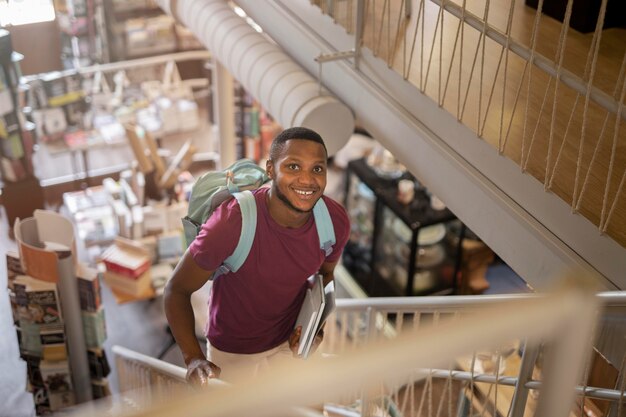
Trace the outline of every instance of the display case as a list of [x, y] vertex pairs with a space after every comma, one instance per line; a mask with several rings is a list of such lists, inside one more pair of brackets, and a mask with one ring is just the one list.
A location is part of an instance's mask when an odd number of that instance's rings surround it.
[[21, 114], [22, 97], [24, 92], [21, 88], [20, 83], [21, 72], [19, 66], [19, 61], [23, 56], [12, 49], [10, 33], [4, 29], [0, 29], [0, 174], [2, 182], [2, 204], [4, 205], [9, 226], [12, 227], [16, 218], [23, 218], [30, 217], [35, 209], [40, 209], [44, 208], [43, 191], [38, 180], [35, 175], [32, 160], [35, 139], [33, 124], [26, 121]]
[[[454, 293], [456, 289], [456, 278], [458, 274], [460, 250], [464, 227], [457, 232], [456, 239], [449, 239], [450, 225], [459, 221], [447, 208], [436, 209], [432, 207], [428, 191], [406, 172], [391, 176], [385, 176], [378, 173], [363, 158], [349, 162], [346, 174], [345, 206], [351, 219], [351, 235], [344, 251], [343, 261], [345, 266], [369, 296], [407, 296]], [[415, 185], [414, 196], [406, 205], [398, 201], [398, 182], [402, 179], [410, 179]]]

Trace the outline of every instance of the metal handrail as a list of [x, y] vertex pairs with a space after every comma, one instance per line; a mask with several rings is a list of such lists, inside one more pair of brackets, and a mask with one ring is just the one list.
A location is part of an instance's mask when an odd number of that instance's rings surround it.
[[[375, 310], [414, 311], [418, 309], [422, 311], [430, 309], [438, 311], [466, 309], [502, 303], [521, 302], [531, 299], [546, 297], [544, 294], [529, 293], [525, 294], [514, 294], [451, 296], [405, 297], [381, 297], [361, 299], [352, 299], [342, 298], [336, 300], [337, 311], [352, 311], [363, 310], [365, 306], [370, 307]], [[615, 292], [601, 292], [596, 295], [603, 306], [626, 306], [626, 291], [617, 291]]]
[[[458, 312], [479, 310], [497, 305], [505, 305], [509, 311], [517, 310], [511, 307], [511, 303], [518, 304], [522, 308], [530, 302], [541, 302], [547, 295], [529, 294], [478, 296], [439, 297], [412, 297], [352, 299], [336, 299], [336, 312], [338, 316], [347, 313], [364, 313], [369, 317], [364, 320], [370, 324], [369, 333], [377, 330], [377, 315], [388, 313], [401, 313], [405, 312], [422, 313], [435, 312], [445, 313], [454, 309]], [[425, 369], [420, 373], [419, 369], [413, 376], [415, 383], [428, 375], [437, 378], [447, 378], [458, 381], [470, 381], [516, 387], [516, 391], [541, 390], [545, 389], [544, 382], [524, 377], [521, 372], [518, 376], [500, 376], [484, 374], [475, 374], [471, 372], [446, 369]], [[170, 377], [179, 382], [184, 382], [185, 370], [181, 368], [116, 345], [113, 350], [117, 356], [153, 369], [156, 373]], [[622, 402], [624, 395], [618, 390], [578, 385], [573, 387], [575, 394], [591, 398]], [[617, 293], [601, 293], [596, 296], [599, 305], [619, 306], [626, 305], [626, 291]], [[305, 416], [320, 415], [305, 409], [295, 409], [292, 415]], [[214, 387], [228, 385], [218, 380], [210, 380]], [[519, 413], [523, 408], [512, 411]], [[528, 318], [530, 311], [524, 316]], [[520, 385], [520, 380], [526, 381]], [[533, 358], [528, 360], [534, 362]]]
[[[92, 74], [100, 72], [110, 72], [124, 70], [134, 68], [147, 67], [162, 64], [169, 62], [180, 62], [194, 60], [207, 60], [211, 59], [211, 54], [206, 50], [199, 50], [195, 51], [187, 51], [129, 60], [104, 64], [100, 64], [74, 69], [59, 71], [59, 75], [63, 77], [73, 75], [78, 73], [83, 75]], [[43, 76], [40, 74], [23, 76], [20, 81], [26, 83], [40, 79]]]
[[[557, 341], [558, 356], [555, 363], [562, 365], [567, 358], [580, 365], [580, 342], [588, 337], [598, 299], [573, 292], [548, 299], [541, 297], [525, 297], [527, 301], [513, 307], [508, 304], [482, 313], [463, 316], [462, 321], [449, 323], [419, 332], [405, 332], [392, 340], [376, 340], [361, 349], [331, 360], [315, 357], [297, 364], [297, 377], [294, 378], [294, 363], [279, 364], [268, 371], [260, 378], [216, 392], [211, 390], [187, 397], [173, 396], [168, 398], [166, 404], [155, 405], [152, 401], [162, 399], [157, 389], [153, 395], [146, 393], [145, 403], [152, 408], [135, 415], [171, 416], [175, 414], [216, 416], [248, 414], [254, 410], [264, 415], [291, 414], [291, 405], [318, 403], [351, 389], [375, 375], [383, 380], [404, 380], [430, 364], [443, 363], [485, 345], [496, 345], [514, 337], [550, 338], [560, 328], [573, 329]], [[549, 380], [542, 388], [546, 390], [547, 410], [556, 416], [565, 414], [564, 404], [551, 401], [551, 394], [565, 389], [572, 395], [568, 387], [574, 385], [571, 376], [556, 374], [557, 380]], [[180, 380], [183, 370], [122, 348], [114, 348], [116, 352], [155, 368]], [[367, 304], [372, 300], [383, 306], [394, 304], [391, 300], [380, 301], [367, 299], [338, 303], [338, 312], [342, 312], [342, 304], [361, 305], [362, 311], [368, 310], [370, 319], [380, 310]], [[361, 413], [368, 416], [370, 405], [375, 405], [376, 396], [369, 398], [363, 392]], [[483, 326], [488, 317], [491, 325]], [[141, 379], [149, 384], [151, 377]], [[413, 299], [418, 306], [421, 299]], [[449, 376], [451, 371], [442, 371]], [[569, 403], [567, 396], [561, 397]], [[334, 378], [327, 378], [330, 372]]]

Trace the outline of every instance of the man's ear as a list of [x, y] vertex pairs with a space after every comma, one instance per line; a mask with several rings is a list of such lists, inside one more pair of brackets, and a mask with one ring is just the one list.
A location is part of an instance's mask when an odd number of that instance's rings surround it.
[[266, 172], [269, 178], [273, 180], [274, 178], [273, 165], [272, 161], [268, 159], [266, 162]]

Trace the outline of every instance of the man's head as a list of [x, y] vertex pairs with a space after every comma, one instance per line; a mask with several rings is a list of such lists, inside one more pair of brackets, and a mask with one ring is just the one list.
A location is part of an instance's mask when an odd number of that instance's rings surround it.
[[319, 143], [323, 146], [325, 153], [327, 157], [327, 150], [324, 142], [321, 136], [316, 132], [310, 129], [303, 127], [293, 127], [284, 130], [275, 137], [272, 143], [269, 154], [270, 160], [275, 160], [283, 150], [287, 141], [294, 139], [308, 140]]
[[305, 213], [310, 212], [317, 201], [322, 195], [326, 186], [327, 164], [327, 151], [323, 140], [320, 135], [312, 130], [300, 126], [282, 131], [274, 140], [270, 150], [270, 157], [266, 165], [268, 174], [273, 181], [272, 188], [272, 194], [278, 198], [287, 209], [299, 213]]

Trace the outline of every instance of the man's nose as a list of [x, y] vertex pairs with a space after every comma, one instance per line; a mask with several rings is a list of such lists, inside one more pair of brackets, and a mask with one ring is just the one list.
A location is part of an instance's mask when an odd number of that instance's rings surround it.
[[300, 175], [299, 176], [299, 181], [300, 183], [309, 185], [310, 184], [315, 184], [316, 182], [315, 176], [311, 172], [307, 171], [301, 171]]

